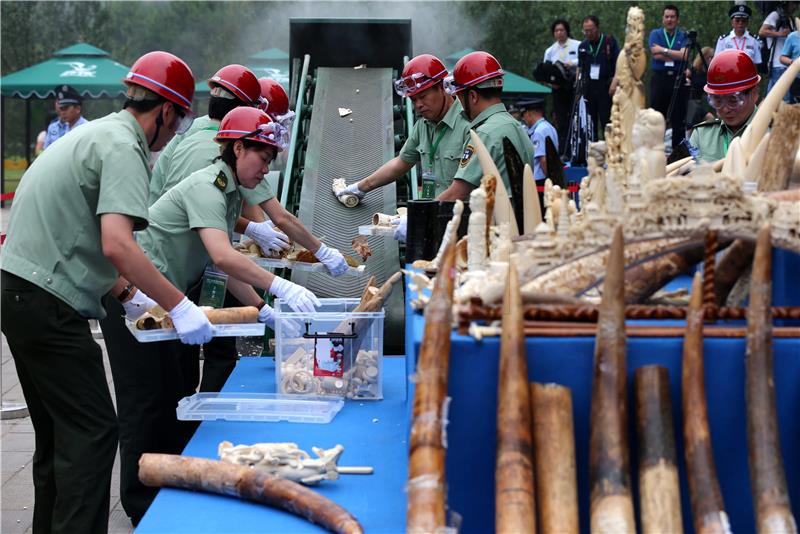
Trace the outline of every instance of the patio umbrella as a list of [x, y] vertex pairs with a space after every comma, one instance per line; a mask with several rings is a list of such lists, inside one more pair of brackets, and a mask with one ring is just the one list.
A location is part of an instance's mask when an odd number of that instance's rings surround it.
[[[43, 99], [54, 96], [54, 88], [59, 85], [66, 84], [75, 88], [83, 97], [98, 98], [104, 97], [112, 98], [124, 95], [127, 89], [122, 82], [130, 68], [111, 59], [109, 53], [86, 43], [79, 43], [69, 47], [56, 51], [50, 59], [0, 78], [0, 92], [3, 97], [14, 97], [26, 100], [25, 119], [25, 155], [28, 166], [30, 162], [30, 98]], [[0, 161], [4, 161], [5, 148], [4, 139], [0, 143]], [[2, 167], [2, 181], [4, 185], [5, 171]], [[4, 130], [5, 116], [1, 120]], [[1, 108], [5, 111], [5, 102]]]

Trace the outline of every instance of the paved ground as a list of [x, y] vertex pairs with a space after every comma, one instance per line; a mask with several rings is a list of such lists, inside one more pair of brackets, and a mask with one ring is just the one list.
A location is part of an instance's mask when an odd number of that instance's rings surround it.
[[[0, 489], [0, 532], [7, 534], [27, 533], [32, 532], [32, 518], [34, 498], [31, 467], [31, 461], [34, 449], [34, 434], [30, 418], [2, 420], [0, 433], [0, 463], [2, 467], [2, 485]], [[0, 392], [3, 406], [24, 403], [22, 391], [18, 381], [13, 361], [4, 336], [0, 350], [0, 357], [2, 361], [2, 378]], [[120, 504], [119, 495], [119, 465], [117, 457], [114, 467], [111, 489], [109, 534], [126, 534], [134, 531]], [[5, 207], [0, 212], [0, 227], [4, 233], [8, 224], [9, 208]], [[104, 358], [107, 380], [113, 396], [113, 384], [107, 358]], [[102, 348], [105, 357], [105, 347], [102, 340], [98, 340]]]

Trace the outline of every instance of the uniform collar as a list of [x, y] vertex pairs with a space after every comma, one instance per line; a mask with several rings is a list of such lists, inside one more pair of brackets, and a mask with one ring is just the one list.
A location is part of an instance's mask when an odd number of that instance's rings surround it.
[[150, 156], [150, 149], [144, 132], [141, 126], [133, 114], [123, 109], [117, 113], [118, 117], [124, 122], [128, 123], [133, 129], [137, 137], [138, 144], [144, 152], [145, 158], [149, 160]]
[[507, 111], [505, 106], [502, 102], [491, 106], [487, 108], [478, 115], [474, 120], [470, 122], [470, 127], [473, 128], [479, 125], [488, 119], [492, 115], [503, 112]]
[[463, 110], [463, 109], [458, 98], [454, 98], [454, 100], [450, 107], [441, 121], [437, 122], [431, 121], [425, 119], [426, 122], [434, 127], [441, 123], [445, 125], [452, 130], [453, 129], [457, 119]]
[[220, 158], [212, 164], [214, 168], [213, 175], [215, 181], [220, 172], [224, 174], [226, 179], [226, 183], [224, 191], [225, 194], [229, 194], [237, 190], [238, 183], [234, 177], [232, 169], [224, 162]]
[[[749, 32], [749, 30], [745, 30], [745, 31], [741, 39], [746, 39], [749, 37], [751, 37], [751, 34]], [[734, 37], [739, 38], [735, 35], [735, 31], [732, 29], [728, 35], [731, 37]]]

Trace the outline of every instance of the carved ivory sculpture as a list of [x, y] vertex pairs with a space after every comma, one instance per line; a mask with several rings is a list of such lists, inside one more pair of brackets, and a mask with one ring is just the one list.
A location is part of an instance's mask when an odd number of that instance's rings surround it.
[[644, 184], [655, 178], [663, 178], [666, 174], [666, 159], [664, 149], [665, 120], [662, 114], [652, 109], [645, 109], [637, 111], [632, 131], [633, 139], [633, 171], [640, 183]]
[[336, 465], [344, 451], [344, 446], [338, 444], [331, 449], [311, 448], [318, 458], [313, 458], [305, 451], [299, 448], [296, 443], [259, 443], [252, 445], [234, 445], [230, 442], [224, 441], [219, 444], [218, 453], [221, 461], [265, 470], [282, 478], [308, 485], [316, 484], [324, 480], [335, 480], [339, 478], [339, 474], [370, 474], [374, 471], [371, 467], [340, 467]]

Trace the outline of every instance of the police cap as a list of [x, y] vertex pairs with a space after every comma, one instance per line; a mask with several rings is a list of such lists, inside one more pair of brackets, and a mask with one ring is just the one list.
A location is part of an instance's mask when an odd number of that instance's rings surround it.
[[61, 106], [76, 105], [81, 105], [82, 101], [81, 97], [77, 90], [68, 85], [60, 85], [55, 88], [56, 100], [57, 105]]
[[520, 110], [524, 111], [529, 110], [545, 110], [545, 98], [536, 97], [518, 101], [517, 106]]
[[730, 18], [741, 17], [749, 19], [752, 15], [752, 11], [750, 7], [746, 5], [742, 4], [732, 6], [729, 10], [729, 14]]

